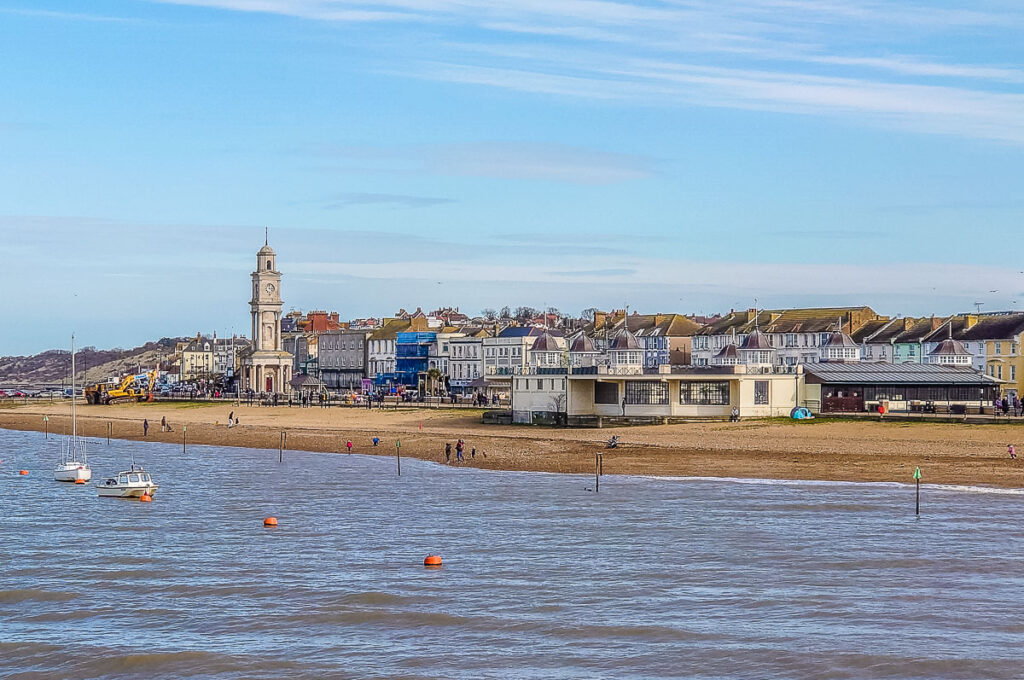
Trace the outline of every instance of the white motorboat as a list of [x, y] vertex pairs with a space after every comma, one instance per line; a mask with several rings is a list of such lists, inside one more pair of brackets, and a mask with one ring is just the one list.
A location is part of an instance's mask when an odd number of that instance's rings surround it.
[[78, 441], [77, 434], [75, 376], [75, 359], [74, 336], [71, 338], [71, 353], [72, 395], [71, 399], [72, 421], [72, 432], [70, 438], [61, 444], [61, 458], [54, 470], [54, 480], [62, 482], [85, 483], [91, 480], [91, 469], [87, 462], [85, 441]]
[[150, 474], [141, 467], [132, 463], [131, 469], [127, 471], [122, 471], [115, 477], [108, 478], [102, 482], [96, 484], [99, 497], [108, 497], [138, 499], [145, 495], [152, 497], [159, 486], [153, 482]]

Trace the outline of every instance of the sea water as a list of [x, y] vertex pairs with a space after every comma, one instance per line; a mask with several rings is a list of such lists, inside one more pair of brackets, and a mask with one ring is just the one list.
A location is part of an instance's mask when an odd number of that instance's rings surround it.
[[[0, 432], [0, 678], [1018, 678], [1024, 676], [1024, 526], [1024, 499], [1017, 493], [985, 493], [985, 488], [923, 488], [921, 518], [915, 518], [913, 486], [604, 476], [596, 494], [592, 476], [483, 471], [404, 459], [400, 478], [394, 457], [286, 452], [280, 464], [277, 451], [166, 444], [91, 440], [89, 457], [96, 481], [127, 467], [133, 455], [161, 485], [151, 504], [97, 497], [94, 487], [52, 482], [59, 446], [40, 433]], [[427, 554], [442, 555], [443, 568], [423, 568]], [[278, 517], [278, 528], [263, 528], [266, 516]]]

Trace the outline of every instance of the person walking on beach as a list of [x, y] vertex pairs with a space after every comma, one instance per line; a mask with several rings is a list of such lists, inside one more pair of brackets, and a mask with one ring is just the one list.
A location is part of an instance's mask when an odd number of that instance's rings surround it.
[[143, 426], [144, 433], [144, 437], [148, 437], [148, 430], [149, 426], [148, 423], [148, 419], [144, 419]]
[[450, 463], [451, 451], [451, 444], [449, 441], [445, 446], [445, 455], [446, 463]]
[[165, 432], [167, 428], [166, 418], [164, 415], [161, 420], [161, 432]]
[[351, 440], [348, 440], [346, 444], [349, 455], [352, 451], [353, 444]]
[[232, 410], [229, 414], [228, 419], [228, 426], [230, 427], [233, 425], [234, 421], [234, 413]]
[[1015, 394], [1013, 398], [1013, 404], [1014, 416], [1017, 416], [1021, 415], [1021, 402], [1019, 396]]
[[476, 452], [475, 447], [472, 447], [471, 450], [471, 459], [475, 459]]
[[1016, 455], [1015, 448], [1013, 444], [1008, 444], [1007, 449], [1008, 454], [1011, 459], [1015, 459]]
[[464, 462], [463, 452], [464, 448], [464, 442], [460, 438], [457, 442], [456, 447], [457, 462]]
[[1010, 405], [1010, 401], [1008, 397], [1002, 400], [1002, 406], [1003, 416], [1007, 416], [1009, 411]]
[[380, 440], [380, 439], [376, 436], [372, 438], [372, 442], [374, 447], [378, 447]]

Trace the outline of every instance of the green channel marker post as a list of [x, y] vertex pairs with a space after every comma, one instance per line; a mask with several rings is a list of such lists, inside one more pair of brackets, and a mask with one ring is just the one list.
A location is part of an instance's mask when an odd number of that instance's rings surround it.
[[396, 452], [397, 468], [398, 476], [401, 476], [401, 470], [400, 447], [401, 445], [400, 440], [396, 440]]
[[919, 467], [916, 467], [913, 477], [914, 477], [916, 484], [916, 516], [920, 516], [920, 488], [921, 472]]

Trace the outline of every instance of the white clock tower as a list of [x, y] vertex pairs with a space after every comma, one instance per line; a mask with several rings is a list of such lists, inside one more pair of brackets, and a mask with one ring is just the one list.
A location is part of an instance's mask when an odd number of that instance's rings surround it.
[[281, 325], [282, 300], [280, 290], [281, 274], [276, 267], [276, 254], [267, 242], [258, 252], [256, 269], [252, 273], [252, 296], [250, 302], [252, 348], [242, 355], [242, 370], [243, 386], [258, 393], [287, 393], [290, 389], [292, 355], [282, 350]]

